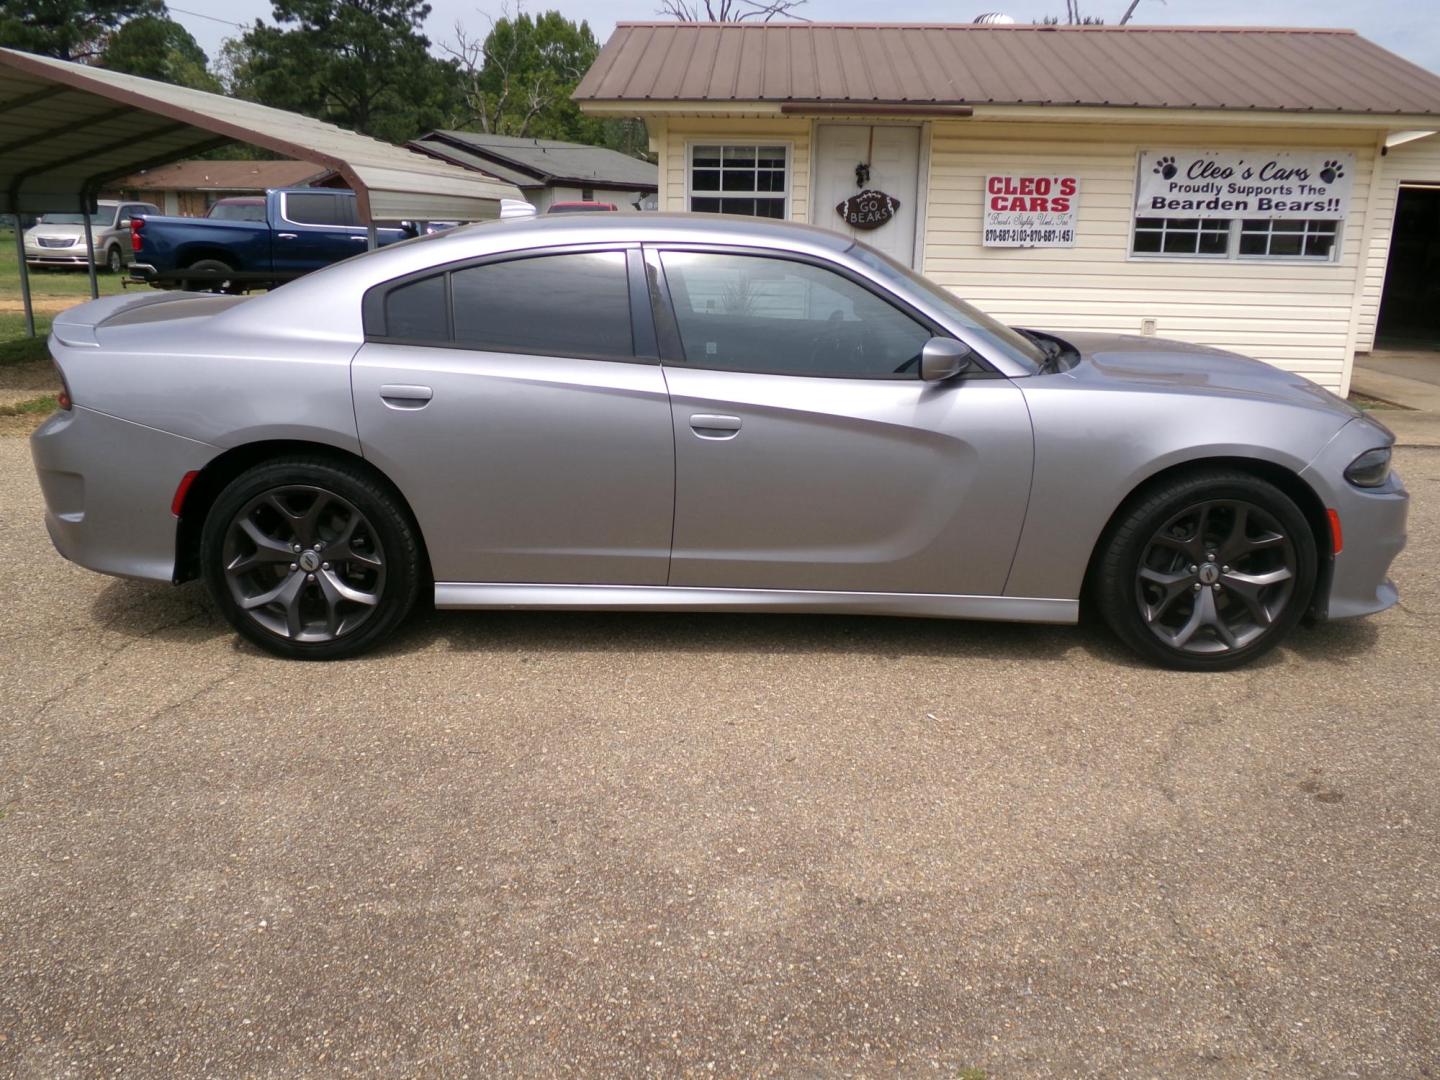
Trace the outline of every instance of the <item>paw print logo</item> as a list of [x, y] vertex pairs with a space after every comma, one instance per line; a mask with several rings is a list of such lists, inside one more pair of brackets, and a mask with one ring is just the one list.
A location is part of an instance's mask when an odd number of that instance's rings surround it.
[[1343, 168], [1340, 162], [1333, 160], [1327, 160], [1324, 164], [1319, 174], [1320, 178], [1328, 185], [1334, 182], [1338, 179], [1344, 176]]
[[1176, 176], [1178, 169], [1173, 156], [1164, 156], [1159, 159], [1154, 167], [1153, 172], [1161, 175], [1164, 180], [1171, 180]]

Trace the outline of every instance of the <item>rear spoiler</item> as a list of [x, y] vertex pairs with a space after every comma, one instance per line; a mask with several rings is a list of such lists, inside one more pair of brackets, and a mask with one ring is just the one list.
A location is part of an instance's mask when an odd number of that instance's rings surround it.
[[[97, 329], [108, 324], [122, 324], [214, 314], [217, 308], [227, 307], [244, 298], [186, 293], [146, 293], [105, 297], [75, 306], [57, 315], [52, 322], [51, 334], [59, 344], [74, 347], [99, 347]], [[183, 309], [171, 308], [163, 312], [146, 310], [162, 305], [173, 305], [178, 303], [196, 306]]]

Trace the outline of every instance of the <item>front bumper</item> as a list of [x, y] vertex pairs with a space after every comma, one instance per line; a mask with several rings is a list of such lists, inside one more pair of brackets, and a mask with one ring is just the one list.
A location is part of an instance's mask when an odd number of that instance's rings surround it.
[[1346, 425], [1300, 475], [1338, 515], [1341, 524], [1342, 550], [1333, 556], [1328, 593], [1315, 599], [1316, 614], [1329, 619], [1351, 618], [1380, 612], [1398, 603], [1398, 589], [1388, 576], [1390, 566], [1406, 544], [1409, 497], [1397, 473], [1392, 472], [1385, 486], [1373, 489], [1358, 488], [1344, 480], [1344, 470], [1364, 451], [1391, 444], [1393, 437], [1382, 427], [1362, 417]]
[[[85, 266], [88, 262], [85, 250], [82, 246], [74, 249], [35, 249], [27, 247], [25, 256], [27, 264], [33, 266]], [[103, 256], [97, 251], [96, 259], [99, 266], [103, 261]]]
[[52, 541], [60, 555], [91, 570], [127, 577], [170, 582], [175, 576], [177, 519], [171, 513], [171, 500], [185, 472], [200, 469], [219, 452], [218, 448], [77, 406], [51, 415], [31, 436], [32, 456], [46, 504], [45, 522]]

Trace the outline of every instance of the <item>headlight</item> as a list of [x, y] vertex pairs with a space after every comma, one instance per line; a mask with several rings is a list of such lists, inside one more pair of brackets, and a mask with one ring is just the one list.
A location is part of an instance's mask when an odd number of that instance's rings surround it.
[[1388, 446], [1367, 451], [1358, 456], [1346, 469], [1344, 475], [1347, 481], [1359, 487], [1372, 488], [1382, 486], [1388, 478], [1390, 472], [1392, 451]]

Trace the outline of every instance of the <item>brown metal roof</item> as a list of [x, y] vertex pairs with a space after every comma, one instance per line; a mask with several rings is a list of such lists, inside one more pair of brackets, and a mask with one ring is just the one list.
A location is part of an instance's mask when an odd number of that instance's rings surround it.
[[963, 105], [1015, 104], [1431, 115], [1440, 114], [1440, 78], [1348, 30], [1257, 28], [774, 23], [764, 24], [620, 23], [575, 92], [579, 102], [786, 102]]
[[178, 162], [131, 174], [108, 184], [111, 189], [254, 191], [300, 186], [325, 176], [330, 170], [305, 161], [289, 160], [192, 160]]

